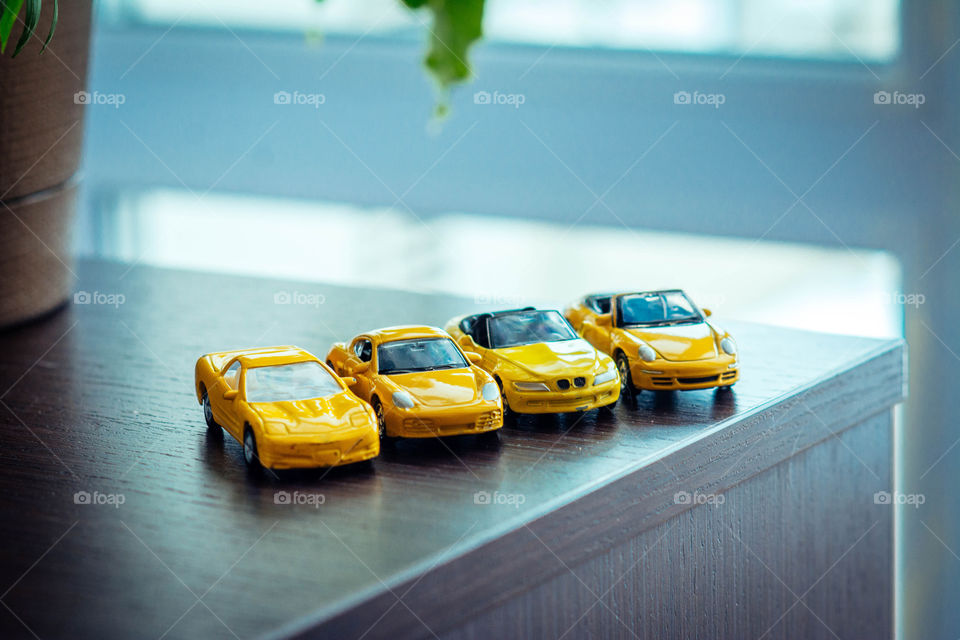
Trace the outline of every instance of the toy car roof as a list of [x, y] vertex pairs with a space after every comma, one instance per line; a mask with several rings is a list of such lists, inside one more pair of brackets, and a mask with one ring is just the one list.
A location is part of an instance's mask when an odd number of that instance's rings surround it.
[[215, 368], [220, 368], [229, 361], [235, 359], [239, 360], [244, 367], [256, 367], [318, 360], [314, 355], [298, 347], [290, 345], [228, 351], [208, 354]]
[[361, 335], [367, 335], [378, 338], [380, 342], [387, 342], [401, 340], [423, 338], [449, 338], [449, 334], [441, 328], [431, 326], [415, 325], [401, 325], [381, 328], [366, 332]]

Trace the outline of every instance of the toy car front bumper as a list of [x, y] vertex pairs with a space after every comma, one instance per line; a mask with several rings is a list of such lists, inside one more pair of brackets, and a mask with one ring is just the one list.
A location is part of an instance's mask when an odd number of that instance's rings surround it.
[[290, 435], [275, 436], [267, 434], [257, 443], [260, 460], [265, 467], [276, 469], [308, 468], [337, 466], [369, 460], [379, 455], [380, 447], [379, 438], [375, 429], [370, 427], [350, 431], [342, 434], [333, 434], [329, 437]]
[[585, 411], [615, 403], [619, 397], [620, 390], [618, 378], [612, 380], [599, 385], [571, 389], [564, 391], [517, 391], [510, 382], [506, 391], [508, 404], [511, 410], [518, 413], [534, 414], [574, 412]]
[[653, 362], [631, 361], [631, 377], [635, 388], [647, 390], [689, 390], [713, 388], [732, 385], [739, 380], [739, 362], [732, 357], [702, 362], [667, 362], [660, 360]]
[[503, 412], [498, 404], [485, 401], [465, 406], [459, 406], [436, 409], [417, 407], [407, 410], [395, 408], [387, 412], [387, 435], [409, 438], [426, 438], [480, 433], [497, 430], [503, 426]]

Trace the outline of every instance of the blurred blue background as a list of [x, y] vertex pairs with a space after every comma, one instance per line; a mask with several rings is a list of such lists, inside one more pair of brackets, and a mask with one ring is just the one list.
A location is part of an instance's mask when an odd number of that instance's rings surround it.
[[123, 96], [122, 104], [89, 105], [83, 195], [75, 243], [79, 254], [170, 266], [464, 294], [493, 302], [559, 305], [591, 289], [682, 286], [719, 315], [832, 332], [908, 338], [911, 396], [897, 423], [897, 489], [926, 495], [925, 505], [897, 512], [897, 628], [904, 638], [960, 638], [960, 613], [952, 604], [960, 589], [960, 500], [954, 488], [960, 457], [957, 408], [960, 330], [956, 277], [960, 274], [960, 95], [960, 5], [946, 0], [603, 0], [488, 0], [483, 41], [472, 50], [475, 79], [452, 93], [449, 118], [433, 118], [438, 92], [421, 64], [430, 21], [393, 0], [290, 0], [264, 10], [263, 3], [219, 0], [106, 0], [99, 2], [89, 90]]

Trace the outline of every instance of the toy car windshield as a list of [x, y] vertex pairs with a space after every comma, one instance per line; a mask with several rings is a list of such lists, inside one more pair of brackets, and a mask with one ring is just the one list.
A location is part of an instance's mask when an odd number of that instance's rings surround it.
[[377, 348], [378, 362], [378, 372], [383, 375], [418, 372], [442, 369], [463, 368], [469, 366], [456, 345], [448, 338], [401, 340], [382, 344]]
[[325, 368], [317, 362], [301, 362], [283, 365], [257, 367], [249, 369], [246, 376], [246, 387], [247, 401], [251, 403], [293, 401], [324, 397], [338, 393], [343, 389]]
[[702, 322], [703, 318], [692, 302], [680, 291], [645, 293], [626, 295], [618, 298], [618, 317], [620, 326], [643, 325], [666, 325]]
[[554, 342], [574, 339], [578, 337], [576, 333], [565, 319], [556, 311], [531, 310], [501, 315], [495, 315], [489, 319], [489, 334], [492, 348], [503, 348], [545, 342]]

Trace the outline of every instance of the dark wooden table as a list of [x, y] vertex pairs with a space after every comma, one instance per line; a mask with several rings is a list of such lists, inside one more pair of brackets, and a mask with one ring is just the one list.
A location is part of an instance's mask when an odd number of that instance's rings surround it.
[[731, 393], [646, 394], [609, 412], [522, 419], [504, 428], [499, 446], [471, 438], [403, 443], [377, 460], [373, 470], [334, 469], [252, 479], [245, 471], [238, 443], [208, 435], [191, 387], [194, 362], [203, 351], [292, 342], [323, 356], [331, 342], [382, 324], [443, 323], [454, 314], [480, 310], [472, 301], [435, 296], [254, 279], [101, 263], [83, 263], [77, 290], [90, 293], [90, 304], [72, 304], [43, 322], [0, 334], [0, 590], [0, 638], [236, 638], [293, 636], [343, 638], [633, 637], [826, 638], [890, 638], [892, 625], [893, 509], [874, 495], [891, 489], [891, 408], [903, 398], [903, 344], [730, 323], [742, 350], [742, 380]]

